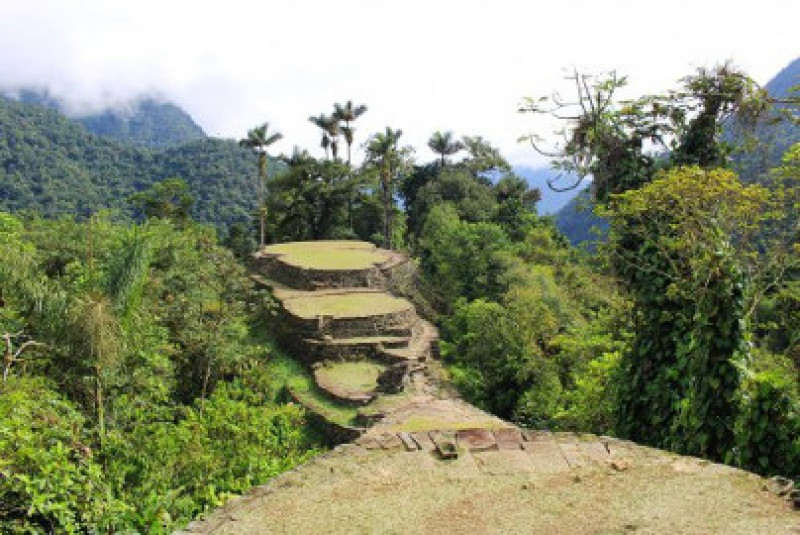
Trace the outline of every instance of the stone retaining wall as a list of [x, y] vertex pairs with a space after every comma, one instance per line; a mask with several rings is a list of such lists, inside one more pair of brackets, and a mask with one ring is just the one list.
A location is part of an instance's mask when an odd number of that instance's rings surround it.
[[414, 310], [411, 306], [407, 309], [373, 316], [343, 318], [330, 316], [319, 316], [315, 318], [302, 318], [285, 313], [287, 323], [295, 334], [302, 338], [314, 338], [323, 339], [327, 336], [335, 338], [347, 338], [381, 336], [411, 336], [410, 330], [418, 318]]
[[321, 430], [328, 441], [330, 446], [353, 442], [366, 432], [366, 428], [339, 424], [328, 419], [323, 415], [315, 410], [312, 405], [304, 402], [301, 397], [290, 387], [288, 391], [290, 398], [296, 403], [305, 408], [308, 422]]
[[333, 344], [326, 340], [314, 339], [302, 339], [296, 344], [302, 353], [307, 355], [309, 362], [315, 362], [327, 360], [342, 361], [375, 360], [382, 360], [382, 352], [385, 347], [407, 347], [409, 343], [401, 344], [399, 343], [387, 344], [380, 342], [370, 342], [346, 344]]
[[363, 269], [345, 270], [334, 270], [312, 269], [288, 264], [280, 260], [280, 255], [259, 254], [254, 257], [254, 266], [256, 271], [263, 276], [287, 286], [300, 290], [310, 291], [331, 288], [366, 288], [386, 290], [389, 283], [390, 271], [410, 264], [407, 257], [397, 255], [383, 264]]

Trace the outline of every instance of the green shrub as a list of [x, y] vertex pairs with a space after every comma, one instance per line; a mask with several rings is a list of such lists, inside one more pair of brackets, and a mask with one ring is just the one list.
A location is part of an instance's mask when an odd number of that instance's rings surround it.
[[126, 434], [121, 433], [109, 441], [106, 457], [109, 465], [109, 474], [117, 493], [136, 508], [126, 522], [144, 532], [157, 533], [189, 520], [204, 510], [221, 505], [227, 498], [244, 492], [297, 465], [316, 453], [303, 431], [303, 413], [298, 406], [266, 403], [254, 396], [248, 387], [238, 380], [231, 383], [221, 383], [209, 399], [197, 401], [194, 406], [182, 409], [179, 422], [142, 421]]
[[122, 503], [112, 497], [101, 468], [89, 447], [90, 440], [83, 432], [83, 419], [73, 405], [49, 388], [44, 381], [22, 378], [10, 378], [0, 391], [0, 533], [84, 533], [88, 531], [112, 531], [126, 510]]
[[737, 440], [740, 466], [765, 475], [776, 475], [795, 476], [800, 475], [800, 398], [793, 380], [784, 370], [774, 369], [754, 374], [743, 386], [743, 396], [744, 406], [737, 425]]

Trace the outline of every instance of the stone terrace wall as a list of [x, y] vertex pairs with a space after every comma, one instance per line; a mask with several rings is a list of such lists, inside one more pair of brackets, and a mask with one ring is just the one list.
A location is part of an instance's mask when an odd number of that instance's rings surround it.
[[311, 269], [280, 262], [280, 256], [258, 253], [254, 259], [254, 265], [257, 272], [270, 279], [290, 287], [300, 290], [315, 290], [325, 288], [355, 288], [359, 287], [386, 290], [388, 285], [389, 271], [397, 268], [409, 262], [408, 258], [397, 253], [381, 265], [363, 269], [347, 270], [333, 270]]
[[297, 336], [301, 338], [315, 338], [322, 339], [326, 336], [331, 336], [337, 338], [346, 338], [372, 336], [385, 336], [390, 334], [399, 336], [410, 335], [412, 327], [417, 320], [417, 314], [411, 305], [408, 309], [373, 316], [340, 318], [331, 316], [319, 316], [315, 318], [300, 318], [285, 312], [285, 320], [290, 330]]

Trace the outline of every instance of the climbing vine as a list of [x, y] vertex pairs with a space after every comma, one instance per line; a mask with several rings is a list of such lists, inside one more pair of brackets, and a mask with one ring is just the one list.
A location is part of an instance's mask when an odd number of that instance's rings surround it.
[[636, 314], [636, 334], [631, 351], [622, 360], [620, 370], [624, 379], [619, 380], [618, 423], [620, 432], [636, 440], [681, 452], [728, 461], [735, 448], [734, 428], [739, 406], [740, 365], [747, 354], [744, 316], [745, 280], [741, 268], [742, 248], [733, 248], [730, 237], [754, 232], [765, 211], [768, 192], [759, 186], [743, 186], [731, 171], [686, 167], [674, 169], [659, 175], [647, 186], [613, 197], [612, 248], [616, 270], [633, 294]]

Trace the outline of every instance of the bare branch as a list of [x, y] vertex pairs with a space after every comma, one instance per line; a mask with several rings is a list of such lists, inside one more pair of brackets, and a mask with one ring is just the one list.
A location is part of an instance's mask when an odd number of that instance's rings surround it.
[[546, 151], [538, 146], [534, 140], [532, 136], [527, 136], [528, 141], [536, 152], [544, 156], [552, 158], [560, 158], [564, 157], [564, 153], [557, 153]]
[[14, 360], [18, 360], [22, 353], [27, 349], [31, 347], [45, 347], [46, 344], [34, 341], [27, 341], [21, 345], [14, 355]]
[[585, 176], [579, 176], [575, 183], [563, 188], [554, 186], [554, 183], [566, 175], [562, 173], [553, 178], [547, 180], [548, 187], [555, 192], [563, 192], [572, 190], [578, 187], [582, 183]]

